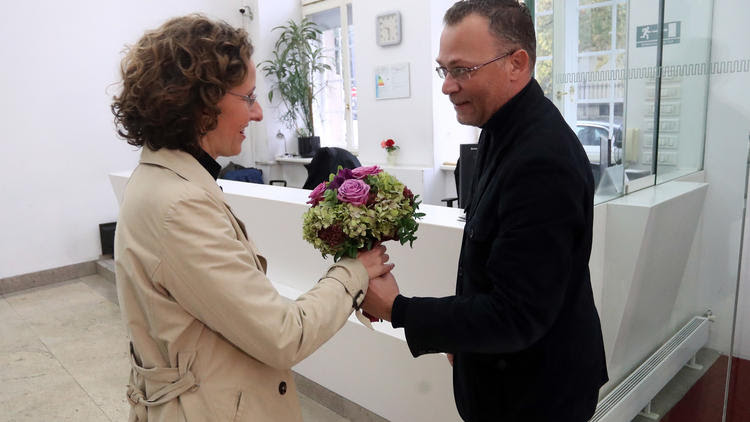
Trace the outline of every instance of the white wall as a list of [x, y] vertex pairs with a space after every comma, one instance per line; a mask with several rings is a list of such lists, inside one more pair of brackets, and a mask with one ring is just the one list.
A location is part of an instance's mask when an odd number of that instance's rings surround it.
[[172, 0], [156, 2], [141, 0], [127, 2], [74, 0], [63, 2], [11, 2], [6, 4], [0, 18], [0, 55], [4, 64], [0, 81], [0, 125], [3, 129], [3, 152], [0, 156], [0, 278], [52, 268], [95, 259], [101, 254], [97, 224], [116, 220], [118, 207], [107, 180], [108, 172], [131, 168], [137, 163], [138, 153], [115, 135], [110, 105], [112, 96], [117, 88], [111, 85], [119, 79], [118, 68], [124, 44], [135, 42], [146, 29], [154, 28], [170, 17], [199, 11], [240, 26], [239, 0]]
[[[708, 110], [707, 137], [705, 157], [706, 180], [711, 186], [707, 197], [702, 230], [704, 243], [700, 260], [700, 277], [706, 281], [702, 296], [715, 305], [719, 317], [716, 338], [711, 341], [719, 346], [728, 347], [737, 273], [737, 264], [748, 148], [748, 137], [750, 133], [750, 104], [747, 99], [750, 88], [750, 72], [715, 75], [711, 78]], [[712, 50], [712, 61], [750, 59], [750, 46], [747, 42], [750, 37], [750, 13], [745, 0], [715, 0]], [[746, 233], [743, 263], [743, 272], [738, 309], [738, 320], [735, 352], [746, 358], [750, 358], [750, 279], [748, 275], [748, 237]]]
[[[705, 154], [704, 160], [705, 180], [709, 185], [701, 221], [698, 226], [698, 236], [687, 264], [682, 293], [677, 299], [677, 306], [700, 312], [710, 308], [716, 316], [716, 322], [712, 325], [709, 346], [725, 353], [729, 352], [736, 288], [745, 176], [748, 153], [748, 132], [750, 128], [750, 107], [743, 93], [750, 92], [750, 73], [712, 74], [709, 83]], [[711, 57], [712, 62], [750, 58], [750, 48], [746, 42], [750, 34], [747, 25], [750, 14], [742, 0], [716, 0], [714, 6]], [[750, 303], [746, 297], [739, 307], [745, 327], [737, 327], [745, 333], [742, 341], [748, 342], [748, 308]], [[743, 350], [745, 356], [750, 355], [746, 345]], [[749, 284], [745, 281], [743, 287], [747, 289]]]
[[[427, 18], [430, 5], [428, 0], [399, 1], [395, 0], [374, 1], [354, 1], [353, 6], [353, 21], [356, 29], [355, 42], [357, 49], [355, 71], [358, 76], [359, 136], [360, 161], [385, 163], [386, 159], [385, 151], [380, 147], [380, 141], [389, 138], [395, 139], [400, 146], [399, 165], [433, 167], [433, 157], [432, 74], [435, 52], [431, 51], [431, 21]], [[411, 93], [410, 98], [379, 100], [375, 99], [374, 71], [376, 66], [405, 63], [410, 63], [410, 79]], [[375, 15], [392, 10], [400, 10], [402, 23], [402, 42], [395, 46], [381, 47], [376, 44]]]
[[[258, 99], [264, 111], [264, 121], [251, 125], [253, 136], [255, 141], [254, 160], [246, 156], [239, 157], [237, 161], [246, 166], [252, 166], [254, 161], [272, 161], [276, 156], [284, 153], [284, 141], [288, 152], [297, 153], [296, 135], [285, 128], [278, 118], [278, 98], [273, 104], [269, 104], [267, 95], [270, 84], [263, 74], [262, 70], [257, 69], [256, 88]], [[286, 24], [289, 19], [299, 22], [301, 18], [301, 6], [299, 0], [251, 0], [255, 16], [250, 34], [255, 47], [253, 58], [256, 65], [265, 60], [271, 58], [275, 43], [279, 35], [279, 31], [272, 31], [275, 27]], [[275, 137], [280, 130], [285, 135], [282, 139]]]

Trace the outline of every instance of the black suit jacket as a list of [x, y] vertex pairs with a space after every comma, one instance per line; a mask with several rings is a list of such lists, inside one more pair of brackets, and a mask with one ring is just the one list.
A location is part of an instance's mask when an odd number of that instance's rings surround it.
[[410, 350], [415, 357], [425, 353], [446, 352], [454, 354], [454, 394], [459, 413], [466, 421], [587, 421], [594, 412], [599, 387], [608, 381], [600, 323], [593, 299], [588, 266], [592, 240], [593, 178], [589, 162], [581, 145], [554, 105], [546, 98], [534, 79], [484, 125], [480, 139], [479, 163], [469, 204], [457, 275], [456, 296], [441, 298], [406, 298], [400, 295], [393, 304], [393, 327], [403, 326]]

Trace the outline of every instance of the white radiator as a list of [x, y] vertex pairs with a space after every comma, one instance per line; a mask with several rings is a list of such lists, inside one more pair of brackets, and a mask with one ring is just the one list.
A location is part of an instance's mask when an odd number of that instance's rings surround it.
[[596, 411], [590, 422], [629, 422], [638, 415], [640, 411], [646, 407], [654, 397], [701, 348], [707, 343], [709, 334], [709, 319], [705, 317], [694, 317], [671, 338], [625, 379], [603, 399], [598, 403]]

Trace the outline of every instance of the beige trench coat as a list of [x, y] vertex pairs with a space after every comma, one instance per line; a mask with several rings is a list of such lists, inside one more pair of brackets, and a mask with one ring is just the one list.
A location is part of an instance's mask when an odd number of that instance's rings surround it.
[[116, 274], [119, 302], [131, 341], [131, 374], [128, 396], [131, 406], [130, 421], [302, 421], [296, 389], [290, 368], [313, 352], [341, 328], [353, 310], [353, 300], [360, 304], [368, 285], [367, 271], [358, 260], [344, 259], [330, 268], [327, 274], [309, 291], [293, 301], [280, 296], [266, 277], [266, 262], [244, 231], [244, 227], [223, 200], [223, 193], [208, 172], [190, 155], [181, 151], [162, 149], [154, 152], [144, 147], [140, 163], [129, 180], [121, 207], [115, 238]]

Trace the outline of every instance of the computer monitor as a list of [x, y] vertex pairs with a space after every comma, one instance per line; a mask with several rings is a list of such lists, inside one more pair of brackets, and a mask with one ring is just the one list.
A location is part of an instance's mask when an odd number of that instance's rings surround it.
[[457, 169], [458, 173], [457, 188], [459, 207], [464, 209], [468, 204], [472, 180], [478, 161], [478, 144], [473, 143], [471, 144], [460, 144], [460, 156]]

